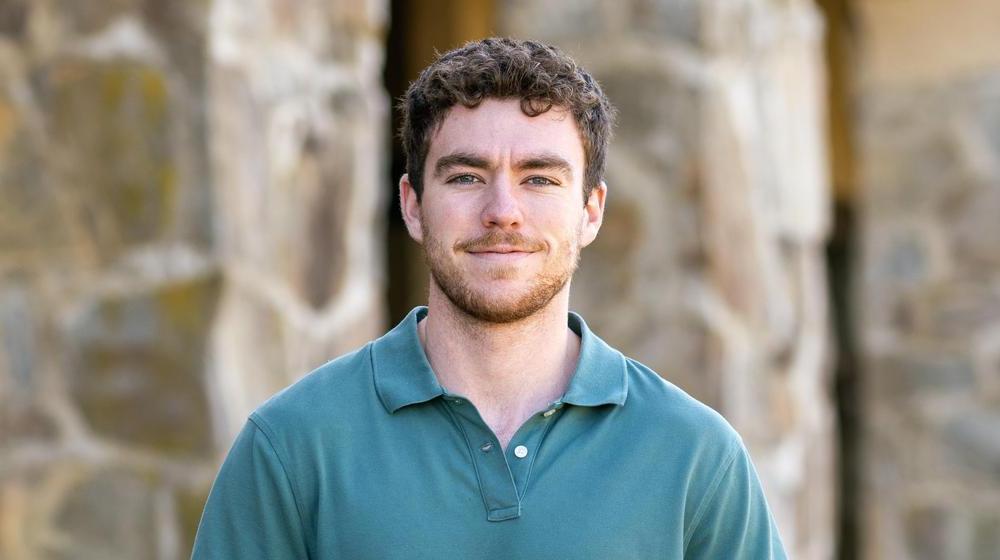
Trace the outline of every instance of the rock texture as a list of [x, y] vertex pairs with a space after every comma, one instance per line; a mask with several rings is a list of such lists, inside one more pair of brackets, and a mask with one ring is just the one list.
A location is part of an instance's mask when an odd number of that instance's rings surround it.
[[860, 40], [867, 48], [859, 51], [860, 78], [856, 101], [862, 204], [860, 231], [862, 258], [858, 285], [859, 324], [865, 364], [864, 441], [864, 558], [996, 558], [1000, 547], [1000, 334], [1000, 115], [1000, 5], [984, 0], [966, 2], [960, 11], [951, 3], [923, 0], [907, 3], [859, 2]]
[[211, 142], [221, 261], [226, 276], [214, 338], [215, 399], [222, 414], [223, 440], [230, 441], [254, 405], [296, 379], [274, 374], [303, 374], [324, 361], [360, 346], [383, 330], [383, 218], [388, 170], [387, 145], [389, 99], [382, 91], [383, 34], [387, 19], [383, 2], [333, 3], [316, 0], [303, 2], [215, 0], [210, 19]]
[[574, 305], [608, 341], [723, 413], [745, 437], [792, 558], [830, 558], [833, 553], [833, 420], [829, 397], [829, 355], [823, 251], [829, 227], [829, 194], [823, 116], [822, 23], [812, 3], [741, 0], [634, 0], [625, 2], [507, 1], [498, 3], [501, 32], [559, 44], [593, 72], [621, 113], [608, 169], [609, 199], [605, 224], [597, 241], [586, 250], [574, 286]]
[[57, 0], [38, 2], [0, 1], [0, 558], [15, 560], [45, 558], [187, 558], [207, 492], [220, 460], [250, 408], [322, 361], [379, 334], [382, 328], [381, 216], [387, 101], [381, 92], [382, 40], [387, 17], [383, 3], [243, 1]]

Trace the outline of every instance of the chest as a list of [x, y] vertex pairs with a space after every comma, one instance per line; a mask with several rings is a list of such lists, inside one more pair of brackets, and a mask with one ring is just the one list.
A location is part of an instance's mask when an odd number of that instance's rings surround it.
[[454, 557], [540, 558], [636, 558], [682, 557], [684, 488], [656, 482], [664, 476], [639, 441], [608, 442], [597, 425], [561, 412], [529, 420], [511, 435], [506, 450], [478, 415], [452, 408], [469, 405], [443, 403], [435, 416], [410, 418], [406, 431], [384, 434], [380, 429], [358, 434], [342, 453], [329, 455], [312, 485], [305, 519], [311, 526], [319, 558], [431, 558]]

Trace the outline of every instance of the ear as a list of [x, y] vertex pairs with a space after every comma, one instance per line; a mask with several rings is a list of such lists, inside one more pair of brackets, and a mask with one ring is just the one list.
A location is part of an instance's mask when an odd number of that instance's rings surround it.
[[605, 202], [607, 193], [607, 185], [603, 180], [599, 185], [592, 189], [585, 204], [582, 218], [583, 222], [581, 230], [581, 247], [585, 247], [594, 241], [602, 224], [605, 206]]
[[399, 184], [399, 192], [402, 217], [406, 226], [410, 236], [418, 243], [422, 243], [422, 214], [418, 198], [412, 184], [409, 179], [408, 174], [403, 174], [400, 179]]

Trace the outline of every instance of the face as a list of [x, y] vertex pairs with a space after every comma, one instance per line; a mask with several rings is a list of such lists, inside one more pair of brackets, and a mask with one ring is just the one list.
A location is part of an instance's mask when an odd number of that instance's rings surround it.
[[400, 192], [404, 218], [411, 236], [423, 245], [433, 281], [431, 288], [443, 294], [456, 308], [476, 319], [496, 323], [517, 322], [542, 310], [559, 296], [568, 302], [568, 282], [576, 268], [581, 248], [593, 241], [602, 220], [606, 186], [596, 187], [583, 205], [584, 151], [572, 114], [556, 108], [532, 118], [521, 112], [519, 100], [488, 99], [475, 108], [453, 107], [431, 140], [424, 170], [424, 189], [419, 203], [406, 176], [401, 179]]

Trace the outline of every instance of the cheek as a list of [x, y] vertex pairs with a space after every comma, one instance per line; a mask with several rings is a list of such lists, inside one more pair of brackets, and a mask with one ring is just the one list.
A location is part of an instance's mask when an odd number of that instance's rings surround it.
[[471, 221], [477, 221], [480, 213], [469, 201], [456, 197], [442, 199], [437, 199], [424, 207], [424, 217], [431, 222], [433, 229], [442, 231], [455, 228]]

